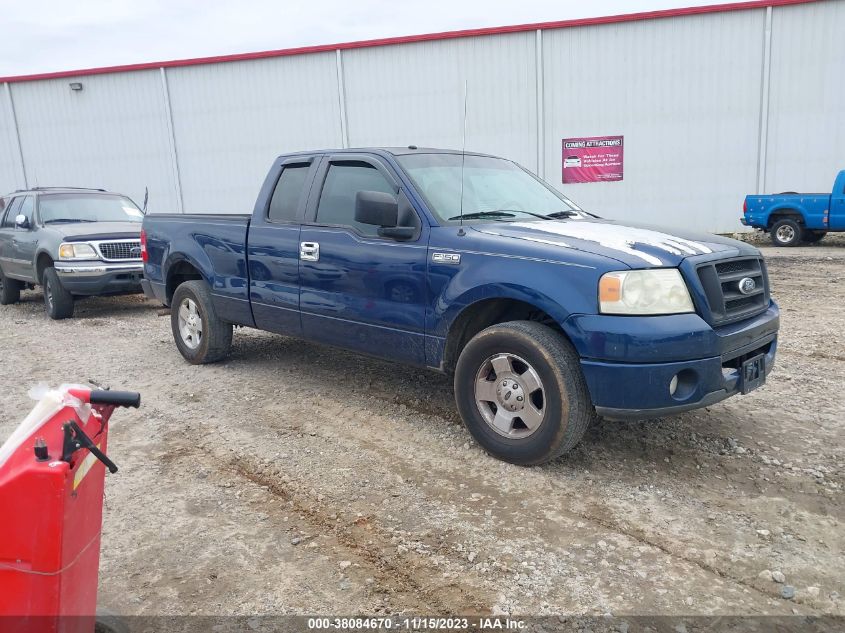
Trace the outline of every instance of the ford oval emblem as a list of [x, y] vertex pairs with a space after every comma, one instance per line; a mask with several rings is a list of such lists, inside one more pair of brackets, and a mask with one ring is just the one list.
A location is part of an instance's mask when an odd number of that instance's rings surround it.
[[738, 288], [740, 292], [744, 295], [748, 295], [752, 293], [756, 289], [757, 285], [754, 279], [749, 277], [745, 277], [740, 280], [738, 284]]

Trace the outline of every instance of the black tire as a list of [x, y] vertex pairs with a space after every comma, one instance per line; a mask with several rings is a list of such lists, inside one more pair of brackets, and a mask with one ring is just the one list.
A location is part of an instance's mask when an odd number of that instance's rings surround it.
[[[219, 319], [213, 305], [209, 288], [204, 280], [191, 280], [183, 283], [176, 288], [171, 304], [171, 327], [175, 343], [183, 357], [192, 364], [201, 364], [217, 362], [224, 359], [229, 353], [232, 341], [233, 325]], [[180, 309], [185, 301], [193, 302], [198, 320], [201, 324], [201, 330], [194, 340], [198, 341], [196, 347], [191, 347], [180, 331]]]
[[74, 299], [71, 293], [63, 287], [57, 273], [53, 267], [49, 267], [44, 270], [41, 280], [44, 294], [45, 308], [47, 314], [51, 319], [58, 320], [64, 319], [72, 317], [74, 310]]
[[816, 243], [820, 241], [824, 238], [828, 231], [812, 230], [814, 231], [806, 231], [804, 237], [804, 241], [807, 243]]
[[98, 607], [95, 620], [94, 633], [130, 633], [130, 628], [127, 619], [109, 610]]
[[0, 305], [8, 305], [13, 304], [19, 301], [21, 289], [23, 285], [20, 281], [8, 278], [0, 270]]
[[775, 246], [784, 247], [791, 247], [798, 246], [804, 238], [805, 231], [799, 222], [792, 218], [787, 217], [778, 220], [771, 226], [770, 233], [772, 242]]
[[[457, 363], [454, 382], [457, 407], [466, 426], [478, 443], [490, 454], [504, 461], [520, 465], [538, 465], [554, 459], [574, 448], [581, 439], [589, 425], [597, 419], [581, 369], [578, 355], [570, 343], [560, 334], [543, 324], [527, 321], [513, 321], [488, 327], [472, 338], [462, 351]], [[532, 393], [518, 390], [514, 383], [512, 393], [525, 393], [524, 405], [515, 405], [512, 400], [509, 406], [522, 406], [523, 410], [539, 391], [542, 396], [542, 414], [542, 419], [533, 432], [529, 428], [519, 429], [517, 425], [525, 426], [517, 416], [508, 433], [531, 433], [526, 436], [513, 438], [496, 431], [484, 415], [498, 417], [498, 405], [476, 401], [476, 380], [496, 355], [509, 355], [516, 358], [509, 364], [514, 370], [513, 375], [494, 370], [483, 379], [499, 388], [500, 376], [515, 375], [521, 379], [530, 372], [516, 365], [523, 364], [534, 370], [543, 388]], [[504, 403], [510, 393], [502, 393]]]

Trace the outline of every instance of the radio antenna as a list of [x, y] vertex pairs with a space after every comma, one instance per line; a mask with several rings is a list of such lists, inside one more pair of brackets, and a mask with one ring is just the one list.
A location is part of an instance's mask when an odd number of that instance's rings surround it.
[[461, 167], [460, 184], [460, 199], [459, 206], [460, 224], [463, 225], [463, 208], [464, 186], [464, 170], [466, 150], [467, 122], [468, 83], [468, 80], [465, 79], [464, 92], [464, 108], [463, 119], [462, 142]]

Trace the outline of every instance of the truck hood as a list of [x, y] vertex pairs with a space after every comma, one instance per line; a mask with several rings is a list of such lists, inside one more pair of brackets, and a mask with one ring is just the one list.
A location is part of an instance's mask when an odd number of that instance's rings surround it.
[[484, 234], [527, 241], [545, 245], [581, 251], [618, 260], [633, 268], [656, 267], [675, 267], [686, 257], [718, 253], [724, 253], [726, 257], [758, 254], [757, 249], [740, 241], [714, 235], [675, 230], [667, 231], [660, 228], [601, 219], [574, 219], [489, 223], [473, 225], [473, 229]]
[[52, 224], [46, 225], [49, 229], [54, 231], [69, 241], [82, 241], [112, 239], [131, 239], [140, 237], [141, 223], [129, 222], [78, 222], [80, 223]]

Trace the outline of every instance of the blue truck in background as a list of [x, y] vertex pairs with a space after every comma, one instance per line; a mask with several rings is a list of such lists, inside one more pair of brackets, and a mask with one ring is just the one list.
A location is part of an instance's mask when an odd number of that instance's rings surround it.
[[[250, 215], [152, 214], [144, 217], [141, 235], [145, 293], [171, 307], [171, 326], [176, 347], [191, 364], [221, 361], [229, 352], [235, 325], [261, 329], [454, 375], [454, 401], [469, 431], [489, 453], [508, 462], [529, 465], [547, 462], [573, 448], [596, 417], [643, 420], [706, 406], [762, 386], [775, 361], [779, 318], [762, 256], [753, 246], [727, 238], [630, 225], [594, 217], [518, 164], [495, 156], [413, 147], [314, 151], [281, 156], [273, 163]], [[350, 392], [360, 388], [360, 381], [350, 375]]]
[[804, 194], [792, 192], [770, 195], [751, 195], [746, 197], [743, 208], [742, 224], [769, 232], [774, 245], [787, 247], [796, 246], [802, 243], [815, 243], [822, 239], [828, 232], [845, 231], [845, 170], [838, 172], [831, 194]]

